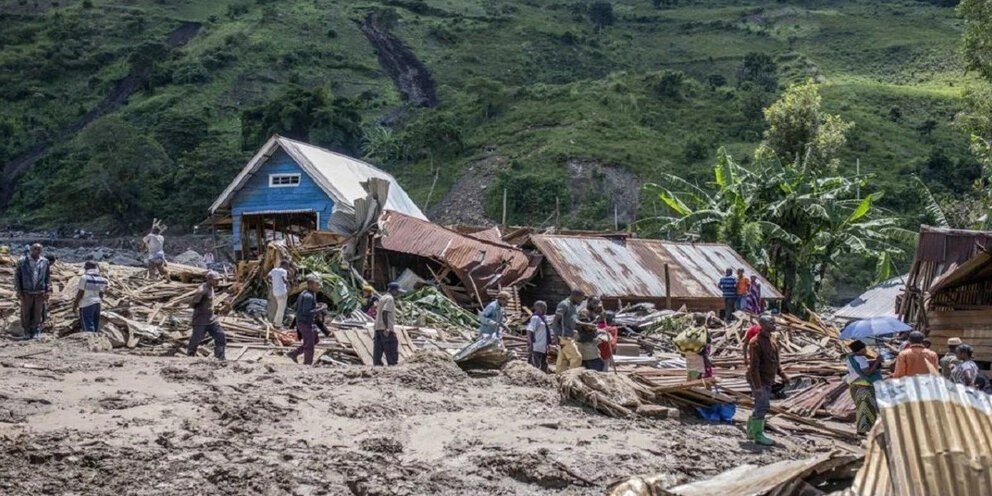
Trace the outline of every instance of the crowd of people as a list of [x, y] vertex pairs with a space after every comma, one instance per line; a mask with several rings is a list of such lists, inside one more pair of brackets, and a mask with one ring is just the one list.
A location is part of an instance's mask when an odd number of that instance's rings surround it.
[[[618, 336], [612, 312], [606, 311], [600, 298], [573, 288], [568, 297], [559, 302], [551, 315], [546, 301], [536, 301], [526, 327], [529, 364], [549, 374], [549, 349], [557, 344], [556, 374], [578, 367], [605, 372], [613, 368]], [[992, 387], [973, 359], [973, 348], [958, 338], [949, 338], [946, 355], [939, 358], [922, 332], [910, 331], [896, 358], [887, 364], [880, 353], [870, 359], [868, 345], [859, 339], [851, 342], [844, 360], [848, 372], [845, 379], [855, 406], [857, 432], [866, 436], [878, 418], [874, 384], [885, 379], [886, 371], [894, 379], [923, 374], [939, 374], [950, 381], [992, 393]], [[746, 330], [742, 349], [747, 380], [752, 391], [754, 406], [747, 430], [748, 439], [765, 446], [774, 443], [763, 433], [773, 391], [790, 380], [781, 367], [774, 316], [764, 313], [760, 282], [756, 275], [746, 276], [744, 270], [727, 269], [718, 284], [725, 301], [724, 321], [733, 321], [735, 312], [742, 311], [759, 315], [757, 323]], [[15, 267], [14, 288], [20, 303], [22, 324], [26, 338], [40, 338], [47, 316], [47, 303], [52, 292], [50, 259], [43, 256], [43, 246], [34, 243]], [[396, 298], [404, 292], [398, 283], [392, 282], [381, 296], [370, 286], [363, 287], [362, 309], [373, 321], [373, 363], [378, 366], [398, 364], [399, 345], [396, 333]], [[296, 362], [302, 355], [304, 364], [312, 366], [319, 330], [326, 336], [331, 335], [324, 322], [328, 306], [320, 301], [321, 279], [314, 273], [306, 277], [306, 286], [296, 300], [293, 324], [301, 344], [286, 355]], [[185, 352], [192, 357], [208, 334], [212, 338], [214, 358], [224, 360], [226, 338], [214, 312], [214, 292], [221, 280], [220, 273], [210, 270], [188, 304], [192, 308], [191, 335]], [[102, 297], [109, 283], [95, 262], [85, 262], [73, 303], [73, 312], [78, 315], [82, 331], [99, 332]], [[296, 281], [296, 268], [288, 261], [280, 261], [266, 276], [269, 292], [268, 319], [279, 330], [285, 326], [288, 297]], [[709, 379], [713, 374], [708, 333], [702, 328], [701, 334], [683, 339], [692, 345], [683, 349], [688, 380]], [[503, 290], [479, 313], [479, 338], [501, 339], [507, 329], [507, 306], [512, 296]], [[153, 279], [166, 274], [162, 235], [156, 227], [144, 239], [148, 255], [148, 277]]]
[[734, 312], [742, 311], [756, 315], [761, 314], [764, 310], [764, 302], [762, 298], [762, 285], [756, 273], [746, 277], [744, 268], [738, 268], [736, 278], [733, 269], [727, 268], [723, 277], [718, 280], [718, 287], [724, 301], [724, 309], [722, 317], [725, 322], [731, 322], [734, 318]]

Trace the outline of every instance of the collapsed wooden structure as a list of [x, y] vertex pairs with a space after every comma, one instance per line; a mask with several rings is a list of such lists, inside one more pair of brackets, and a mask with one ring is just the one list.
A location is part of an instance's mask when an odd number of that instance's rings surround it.
[[974, 347], [975, 359], [982, 361], [992, 361], [992, 254], [992, 232], [950, 229], [922, 226], [916, 254], [902, 298], [899, 302], [898, 313], [903, 320], [927, 332], [935, 348], [943, 349], [949, 337], [958, 337]]

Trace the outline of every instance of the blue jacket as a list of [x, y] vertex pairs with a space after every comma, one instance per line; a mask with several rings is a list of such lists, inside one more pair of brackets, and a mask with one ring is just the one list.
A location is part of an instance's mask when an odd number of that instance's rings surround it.
[[733, 276], [724, 276], [719, 281], [719, 288], [721, 289], [723, 298], [727, 299], [732, 298], [737, 298], [737, 279]]

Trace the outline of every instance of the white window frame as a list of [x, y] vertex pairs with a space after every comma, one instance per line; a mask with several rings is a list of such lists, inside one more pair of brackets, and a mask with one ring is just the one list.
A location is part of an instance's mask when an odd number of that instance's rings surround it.
[[[301, 173], [276, 173], [274, 174], [269, 174], [269, 187], [274, 188], [297, 187], [300, 185]], [[295, 182], [288, 184], [277, 184], [274, 182], [276, 178], [290, 178], [291, 182], [295, 177]]]

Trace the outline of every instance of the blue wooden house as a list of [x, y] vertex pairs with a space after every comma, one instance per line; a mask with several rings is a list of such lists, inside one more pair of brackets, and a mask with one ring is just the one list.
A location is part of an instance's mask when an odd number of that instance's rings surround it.
[[340, 210], [349, 213], [354, 213], [354, 202], [368, 195], [362, 183], [376, 177], [390, 183], [385, 209], [426, 220], [425, 216], [391, 175], [367, 163], [315, 146], [275, 135], [253, 157], [210, 207], [210, 223], [216, 227], [230, 228], [234, 250], [244, 256], [256, 249], [261, 250], [268, 239], [296, 239], [313, 230], [341, 231], [331, 223], [332, 214]]

